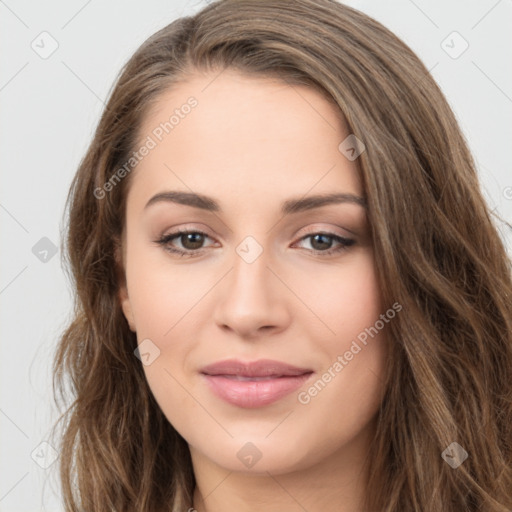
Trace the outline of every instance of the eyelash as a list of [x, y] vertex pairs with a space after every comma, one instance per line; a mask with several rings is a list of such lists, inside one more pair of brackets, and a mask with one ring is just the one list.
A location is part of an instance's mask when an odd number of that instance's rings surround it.
[[[192, 234], [198, 234], [210, 238], [206, 233], [198, 230], [181, 230], [165, 235], [154, 241], [159, 245], [163, 246], [165, 250], [171, 253], [180, 255], [182, 257], [195, 257], [200, 255], [205, 248], [193, 250], [183, 250], [172, 247], [169, 244], [173, 239], [178, 238], [183, 235]], [[324, 251], [312, 249], [308, 250], [314, 254], [317, 254], [321, 256], [327, 256], [345, 251], [349, 247], [355, 244], [355, 240], [343, 237], [332, 233], [320, 231], [321, 232], [311, 232], [299, 239], [302, 240], [319, 235], [325, 236], [333, 239], [341, 245], [336, 248], [331, 248]]]

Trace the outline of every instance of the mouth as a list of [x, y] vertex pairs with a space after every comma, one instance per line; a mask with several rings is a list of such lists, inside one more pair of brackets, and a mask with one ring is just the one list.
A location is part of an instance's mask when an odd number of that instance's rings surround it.
[[262, 360], [246, 363], [235, 360], [226, 360], [204, 367], [200, 372], [212, 392], [218, 397], [232, 405], [245, 408], [256, 408], [271, 404], [290, 394], [304, 384], [314, 373], [312, 369], [290, 365], [279, 361], [267, 360]]

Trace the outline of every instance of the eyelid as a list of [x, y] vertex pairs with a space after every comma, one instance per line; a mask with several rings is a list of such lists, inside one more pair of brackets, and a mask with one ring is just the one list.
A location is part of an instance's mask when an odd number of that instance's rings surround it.
[[186, 231], [189, 232], [199, 232], [205, 234], [211, 238], [215, 238], [211, 233], [211, 232], [208, 228], [201, 224], [177, 224], [179, 225], [172, 226], [167, 229], [163, 232], [161, 236], [166, 236], [180, 232]]
[[[346, 228], [341, 228], [338, 226], [329, 225], [327, 228], [321, 227], [320, 222], [304, 228], [304, 231], [299, 231], [298, 237], [303, 237], [304, 235], [321, 233], [325, 232], [326, 234], [330, 234], [342, 237], [343, 238], [347, 238], [350, 236], [357, 237], [356, 233]], [[348, 235], [342, 232], [338, 232], [338, 230], [342, 229], [348, 233]]]

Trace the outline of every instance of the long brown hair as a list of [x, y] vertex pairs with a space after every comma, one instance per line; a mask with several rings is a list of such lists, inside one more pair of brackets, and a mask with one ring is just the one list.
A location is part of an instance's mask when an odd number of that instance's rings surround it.
[[[125, 218], [125, 198], [130, 185], [130, 172], [100, 197], [98, 193], [135, 151], [142, 119], [159, 96], [198, 69], [217, 73], [231, 67], [253, 76], [277, 77], [292, 86], [299, 84], [315, 87], [340, 108], [350, 130], [367, 148], [357, 159], [366, 196], [383, 304], [401, 303], [403, 311], [388, 327], [392, 345], [376, 436], [370, 451], [371, 474], [365, 511], [399, 512], [508, 512], [512, 507], [512, 287], [510, 261], [480, 191], [474, 161], [447, 101], [421, 61], [403, 42], [371, 17], [332, 0], [219, 0], [193, 16], [178, 19], [149, 38], [127, 62], [115, 84], [92, 141], [74, 178], [67, 201], [66, 254], [75, 293], [74, 317], [60, 339], [53, 366], [55, 402], [64, 399], [64, 411], [54, 429], [63, 424], [60, 448], [60, 476], [66, 511], [142, 511], [185, 510], [191, 506], [195, 482], [187, 444], [166, 419], [148, 387], [140, 360], [133, 355], [138, 341], [124, 318], [117, 295], [123, 275], [115, 259]], [[454, 470], [440, 455], [454, 441], [468, 453], [468, 458]], [[70, 393], [74, 402], [65, 403]]]

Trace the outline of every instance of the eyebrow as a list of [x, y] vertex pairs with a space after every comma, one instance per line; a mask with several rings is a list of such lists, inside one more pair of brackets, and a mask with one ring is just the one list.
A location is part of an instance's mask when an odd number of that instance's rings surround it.
[[[323, 194], [300, 198], [292, 198], [282, 203], [281, 212], [283, 215], [290, 214], [321, 207], [326, 205], [343, 203], [354, 204], [366, 208], [367, 204], [364, 198], [350, 193], [334, 193], [330, 194]], [[212, 212], [221, 212], [222, 210], [218, 202], [214, 199], [208, 196], [196, 193], [180, 191], [165, 191], [154, 195], [147, 203], [144, 208], [145, 210], [152, 205], [163, 202], [170, 202], [180, 204], [197, 208]]]

